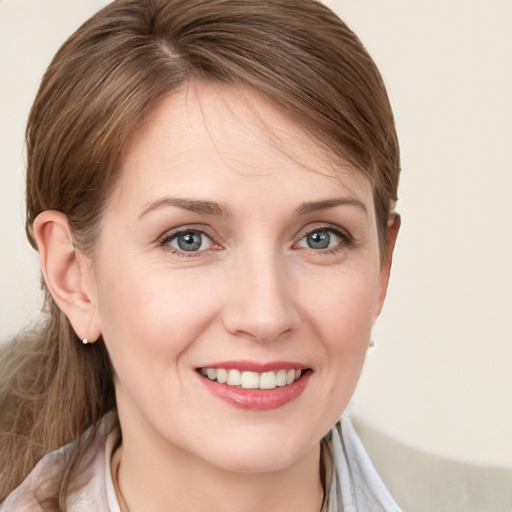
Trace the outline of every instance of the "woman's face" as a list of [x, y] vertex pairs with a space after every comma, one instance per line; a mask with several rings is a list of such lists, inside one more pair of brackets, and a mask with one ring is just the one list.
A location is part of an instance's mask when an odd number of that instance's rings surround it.
[[112, 359], [119, 410], [125, 445], [132, 436], [143, 449], [197, 457], [216, 467], [239, 471], [268, 471], [286, 467], [315, 448], [346, 407], [361, 372], [372, 327], [381, 307], [387, 282], [387, 266], [380, 264], [372, 191], [367, 179], [333, 157], [256, 94], [194, 84], [165, 99], [132, 139], [123, 157], [120, 176], [105, 213], [92, 272], [97, 321]]

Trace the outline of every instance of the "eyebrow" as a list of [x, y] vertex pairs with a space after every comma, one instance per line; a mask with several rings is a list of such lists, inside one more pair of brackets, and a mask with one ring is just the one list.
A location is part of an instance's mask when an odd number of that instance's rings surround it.
[[[232, 216], [232, 212], [228, 206], [222, 203], [196, 199], [173, 198], [166, 197], [150, 202], [146, 206], [138, 218], [141, 218], [152, 211], [167, 207], [178, 207], [196, 213], [217, 216]], [[296, 209], [294, 214], [303, 215], [334, 208], [338, 206], [354, 206], [360, 209], [367, 215], [367, 209], [365, 204], [360, 200], [353, 198], [339, 198], [326, 200], [306, 202], [301, 203]]]
[[338, 199], [333, 199], [317, 201], [307, 202], [302, 203], [295, 211], [296, 214], [304, 215], [316, 212], [330, 209], [334, 208], [338, 206], [354, 206], [358, 208], [368, 215], [367, 207], [363, 202], [357, 199], [353, 198], [336, 198]]
[[145, 207], [139, 217], [140, 218], [155, 210], [171, 206], [181, 208], [196, 213], [218, 216], [230, 216], [231, 214], [230, 208], [225, 204], [209, 201], [194, 199], [189, 199], [165, 197], [151, 202]]

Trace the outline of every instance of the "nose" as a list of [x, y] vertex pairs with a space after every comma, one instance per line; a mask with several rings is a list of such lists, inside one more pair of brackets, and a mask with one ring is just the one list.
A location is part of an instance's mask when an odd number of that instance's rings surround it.
[[230, 334], [260, 342], [270, 342], [284, 337], [293, 330], [297, 319], [292, 298], [292, 281], [285, 263], [273, 250], [263, 250], [259, 250], [240, 258], [231, 277], [231, 283], [228, 288], [229, 299], [224, 310], [223, 321], [225, 327]]

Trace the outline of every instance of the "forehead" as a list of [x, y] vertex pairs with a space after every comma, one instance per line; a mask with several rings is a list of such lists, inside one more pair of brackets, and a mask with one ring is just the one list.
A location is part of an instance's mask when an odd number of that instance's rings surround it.
[[149, 195], [171, 193], [185, 185], [189, 194], [215, 193], [230, 187], [234, 191], [244, 183], [249, 187], [279, 189], [283, 192], [302, 192], [306, 190], [312, 195], [324, 195], [330, 190], [356, 196], [369, 193], [370, 187], [365, 176], [317, 142], [300, 126], [293, 122], [267, 100], [253, 91], [222, 85], [208, 85], [192, 82], [163, 99], [134, 134], [125, 149], [120, 170], [121, 175], [114, 195], [121, 196], [129, 194], [142, 200]]

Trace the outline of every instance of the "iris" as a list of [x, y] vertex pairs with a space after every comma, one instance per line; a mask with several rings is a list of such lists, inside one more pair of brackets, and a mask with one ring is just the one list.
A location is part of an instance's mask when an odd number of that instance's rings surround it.
[[307, 243], [310, 248], [317, 249], [325, 249], [329, 247], [331, 238], [327, 231], [316, 231], [307, 235]]
[[180, 249], [184, 251], [196, 251], [200, 249], [203, 241], [201, 233], [194, 231], [187, 231], [189, 232], [182, 233], [177, 236], [177, 242]]

